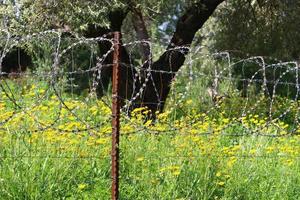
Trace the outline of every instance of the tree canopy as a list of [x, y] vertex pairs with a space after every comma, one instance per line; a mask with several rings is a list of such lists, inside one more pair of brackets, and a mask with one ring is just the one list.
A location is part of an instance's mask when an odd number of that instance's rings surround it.
[[300, 25], [300, 1], [280, 0], [274, 0], [270, 1], [266, 0], [237, 0], [235, 1], [228, 1], [227, 5], [220, 7], [219, 11], [216, 17], [220, 28], [215, 30], [215, 48], [219, 50], [239, 50], [247, 53], [251, 55], [259, 55], [276, 57], [276, 58], [288, 60], [299, 59], [300, 38], [300, 34], [297, 30]]
[[[146, 75], [142, 73], [140, 78], [147, 82], [146, 86], [138, 85], [132, 78], [134, 71], [122, 71], [123, 90], [128, 92], [121, 95], [124, 99], [128, 99], [139, 92], [143, 87], [143, 94], [136, 100], [135, 105], [140, 106], [148, 106], [152, 111], [162, 110], [165, 101], [170, 90], [170, 86], [175, 74], [183, 65], [186, 57], [193, 42], [207, 45], [207, 49], [212, 52], [227, 50], [244, 52], [251, 55], [273, 56], [282, 59], [299, 59], [300, 34], [297, 30], [300, 24], [300, 2], [288, 0], [167, 0], [90, 0], [86, 1], [78, 0], [47, 0], [38, 0], [34, 1], [28, 0], [14, 0], [6, 1], [2, 0], [0, 10], [2, 22], [0, 27], [16, 35], [20, 35], [52, 29], [62, 29], [76, 33], [84, 37], [98, 37], [116, 31], [124, 33], [124, 40], [150, 41], [158, 44], [165, 49], [161, 54], [151, 56], [156, 58], [153, 62], [148, 59], [152, 53], [147, 45], [141, 45], [135, 58], [129, 57], [126, 47], [121, 47], [122, 64], [129, 65], [137, 59], [141, 59], [145, 62], [141, 69], [149, 67], [154, 70], [172, 72], [168, 74], [162, 74], [155, 72], [151, 73], [152, 80], [148, 81]], [[101, 85], [107, 85], [111, 76], [111, 70], [104, 70], [101, 74], [103, 82]], [[109, 49], [111, 45], [99, 42], [98, 46], [100, 55]], [[103, 61], [107, 64], [112, 63], [112, 54]], [[187, 47], [178, 51], [175, 47]], [[156, 102], [155, 106], [146, 103], [148, 102]]]

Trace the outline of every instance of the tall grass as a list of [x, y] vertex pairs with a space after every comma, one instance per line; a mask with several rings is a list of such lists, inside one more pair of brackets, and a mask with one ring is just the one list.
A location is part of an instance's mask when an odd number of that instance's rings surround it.
[[[120, 190], [121, 199], [294, 199], [300, 199], [299, 178], [300, 136], [285, 136], [293, 128], [293, 121], [282, 118], [265, 129], [266, 117], [261, 111], [265, 108], [257, 107], [258, 114], [254, 113], [241, 119], [236, 119], [241, 109], [231, 109], [244, 100], [237, 95], [225, 101], [213, 112], [207, 113], [196, 100], [200, 85], [194, 84], [194, 95], [184, 98], [180, 97], [181, 101], [174, 110], [169, 106], [167, 112], [159, 114], [155, 122], [145, 118], [146, 108], [135, 110], [130, 119], [122, 115], [121, 130]], [[0, 130], [0, 199], [110, 199], [110, 170], [110, 108], [104, 101], [95, 98], [75, 97], [61, 91], [61, 96], [65, 103], [77, 117], [65, 108], [60, 109], [60, 103], [54, 92], [45, 82], [28, 78], [19, 83], [8, 81], [8, 85], [19, 108], [2, 90], [0, 104], [0, 121], [4, 122]], [[278, 107], [285, 111], [286, 104], [293, 105], [293, 101], [282, 101]], [[266, 135], [262, 136], [248, 134], [252, 131], [263, 130]], [[46, 125], [52, 125], [47, 130], [40, 130]], [[296, 112], [297, 107], [293, 106], [292, 112]], [[53, 123], [58, 115], [60, 120]], [[237, 134], [242, 136], [230, 136]]]

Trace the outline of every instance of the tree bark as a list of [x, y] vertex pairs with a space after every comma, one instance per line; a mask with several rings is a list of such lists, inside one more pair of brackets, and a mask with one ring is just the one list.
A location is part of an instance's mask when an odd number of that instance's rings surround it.
[[[120, 10], [115, 10], [109, 14], [110, 28], [100, 27], [98, 26], [90, 25], [84, 35], [86, 37], [94, 38], [104, 36], [109, 39], [113, 39], [113, 32], [121, 32], [121, 29], [123, 22], [127, 15], [128, 11]], [[128, 67], [130, 64], [130, 59], [125, 47], [121, 45], [121, 68], [120, 72], [121, 78], [121, 88], [120, 94], [122, 98], [122, 102], [124, 105], [124, 100], [130, 98], [133, 92], [131, 88], [133, 84], [134, 79], [133, 78], [133, 71]], [[107, 89], [112, 77], [112, 72], [113, 56], [113, 52], [112, 52], [106, 56], [102, 64], [104, 66], [100, 71], [99, 77], [100, 76], [97, 89], [97, 95], [102, 97]], [[99, 57], [101, 57], [105, 54], [111, 49], [112, 45], [110, 42], [104, 41], [99, 41], [98, 44], [100, 53]]]
[[[133, 26], [137, 35], [137, 39], [140, 41], [150, 41], [150, 38], [147, 30], [142, 12], [135, 3], [136, 2], [130, 1], [130, 9], [132, 13], [132, 20]], [[140, 48], [142, 53], [142, 58], [143, 62], [145, 62], [149, 60], [151, 53], [150, 46], [148, 43], [144, 42], [140, 44]]]
[[[121, 90], [120, 96], [123, 101], [128, 100], [132, 103], [129, 110], [131, 110], [137, 107], [146, 106], [151, 110], [154, 116], [156, 111], [162, 111], [171, 88], [171, 83], [181, 66], [183, 66], [185, 60], [185, 56], [189, 53], [189, 48], [193, 40], [196, 33], [203, 25], [213, 13], [219, 4], [226, 0], [200, 0], [199, 2], [192, 5], [186, 11], [177, 23], [176, 29], [166, 50], [156, 62], [152, 63], [152, 61], [146, 62], [142, 69], [143, 70], [141, 82], [137, 81], [136, 70], [132, 67], [130, 58], [124, 46], [121, 47]], [[127, 12], [117, 10], [110, 13], [109, 17], [111, 24], [111, 28], [107, 28], [90, 26], [85, 36], [88, 37], [98, 37], [116, 31], [121, 31], [121, 27], [124, 19], [125, 19]], [[143, 40], [149, 37], [140, 10], [133, 10], [134, 14], [137, 16], [135, 24], [138, 38]], [[101, 82], [102, 88], [100, 88], [99, 95], [101, 96], [108, 85], [112, 75], [112, 67], [104, 67], [101, 72]], [[108, 51], [111, 48], [111, 44], [106, 42], [99, 42], [99, 48], [102, 55]], [[113, 62], [111, 54], [104, 60], [104, 64], [112, 64]], [[146, 48], [143, 51], [145, 61], [151, 52]], [[147, 71], [150, 65], [151, 72]], [[112, 37], [112, 35], [108, 35], [108, 37]]]
[[[185, 60], [185, 56], [189, 53], [189, 48], [193, 40], [196, 33], [204, 24], [213, 13], [219, 4], [226, 0], [202, 0], [194, 4], [186, 10], [185, 14], [181, 17], [177, 23], [176, 30], [166, 50], [160, 57], [157, 61], [153, 63], [151, 70], [154, 70], [151, 73], [151, 79], [147, 83], [141, 99], [138, 99], [136, 102], [135, 107], [146, 106], [154, 113], [157, 111], [162, 111], [164, 107], [166, 100], [171, 88], [171, 83], [179, 69], [183, 65]], [[165, 72], [156, 72], [155, 70], [163, 71]]]

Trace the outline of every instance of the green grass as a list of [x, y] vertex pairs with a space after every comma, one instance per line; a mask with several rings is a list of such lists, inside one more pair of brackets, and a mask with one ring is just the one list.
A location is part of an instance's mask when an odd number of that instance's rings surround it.
[[[220, 107], [209, 113], [203, 112], [204, 107], [198, 109], [198, 105], [185, 99], [174, 109], [169, 106], [168, 112], [160, 114], [154, 122], [144, 118], [145, 109], [135, 111], [132, 118], [122, 117], [121, 125], [120, 194], [121, 199], [226, 199], [300, 199], [300, 136], [287, 136], [291, 131], [298, 132], [292, 119], [297, 108], [292, 101], [280, 101], [277, 106], [283, 110], [290, 106], [293, 108], [287, 117], [267, 125], [263, 111], [264, 100], [253, 113], [243, 118], [239, 118], [241, 109], [233, 106], [244, 100], [237, 96], [223, 102]], [[111, 133], [110, 111], [108, 106], [101, 100], [94, 98], [75, 97], [62, 92], [62, 98], [78, 119], [66, 108], [61, 109], [52, 89], [44, 82], [27, 79], [20, 83], [10, 82], [4, 89], [9, 92], [8, 87], [13, 91], [15, 101], [20, 107], [11, 102], [2, 88], [0, 103], [0, 122], [4, 122], [0, 130], [0, 199], [109, 199], [111, 183], [110, 164]], [[264, 136], [250, 135], [251, 131], [264, 131]], [[87, 125], [91, 126], [100, 125], [89, 129]], [[50, 124], [50, 128], [41, 130]], [[60, 120], [55, 121], [58, 115]], [[229, 136], [236, 134], [241, 136]]]
[[[296, 199], [300, 198], [299, 179], [300, 162], [297, 151], [291, 154], [280, 152], [266, 153], [266, 148], [272, 145], [277, 145], [277, 139], [243, 137], [238, 139], [230, 139], [226, 136], [212, 139], [208, 137], [194, 137], [207, 144], [202, 151], [198, 143], [185, 136], [153, 135], [140, 135], [138, 136], [121, 138], [121, 168], [120, 183], [121, 199]], [[53, 153], [53, 149], [43, 145], [43, 151], [37, 151], [34, 144], [31, 150], [26, 150], [25, 143], [14, 138], [10, 138], [12, 145], [7, 147], [1, 146], [1, 178], [0, 193], [2, 199], [110, 199], [110, 160], [109, 155], [105, 156], [101, 155], [101, 145], [98, 146], [99, 151], [93, 151], [84, 157], [80, 157], [80, 151], [90, 151], [88, 147], [82, 144], [76, 146], [77, 151]], [[233, 154], [222, 152], [225, 147], [234, 147], [233, 143], [241, 145], [241, 149], [232, 150]], [[250, 149], [255, 149], [256, 153], [249, 153]], [[292, 141], [284, 141], [285, 144]], [[297, 146], [300, 142], [298, 138]], [[278, 145], [283, 147], [283, 143]], [[79, 185], [83, 185], [82, 190]]]

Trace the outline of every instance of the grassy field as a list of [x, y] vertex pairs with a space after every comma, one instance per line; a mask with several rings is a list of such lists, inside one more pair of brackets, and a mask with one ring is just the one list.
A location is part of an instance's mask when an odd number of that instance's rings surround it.
[[[147, 108], [134, 109], [131, 119], [124, 115], [121, 122], [121, 164], [120, 181], [121, 199], [256, 199], [300, 199], [300, 136], [290, 136], [289, 133], [298, 133], [299, 129], [294, 121], [298, 112], [298, 102], [283, 99], [274, 105], [274, 120], [270, 122], [269, 115], [263, 112], [266, 102], [261, 95], [252, 100], [257, 104], [251, 112], [243, 116], [240, 115], [243, 98], [238, 97], [223, 101], [209, 112], [190, 97], [182, 98], [177, 105], [172, 107], [172, 100], [164, 113], [160, 113], [155, 121], [146, 118]], [[56, 90], [42, 81], [26, 79], [16, 82], [1, 80], [0, 117], [0, 199], [110, 199], [110, 182], [111, 114], [109, 98], [98, 99], [76, 96]], [[291, 109], [285, 116], [279, 117], [287, 108]]]

